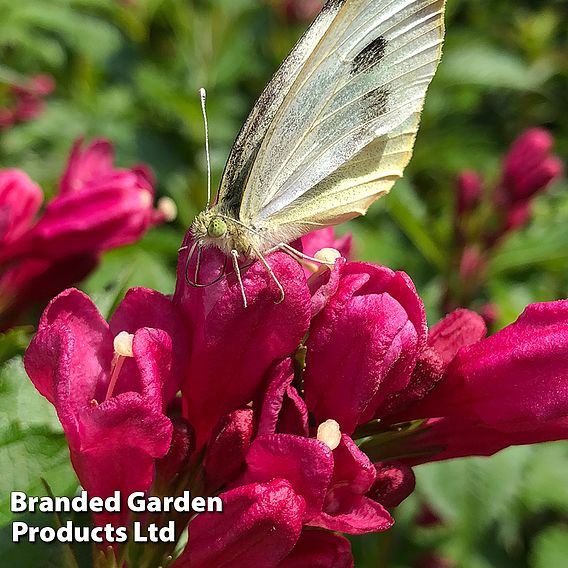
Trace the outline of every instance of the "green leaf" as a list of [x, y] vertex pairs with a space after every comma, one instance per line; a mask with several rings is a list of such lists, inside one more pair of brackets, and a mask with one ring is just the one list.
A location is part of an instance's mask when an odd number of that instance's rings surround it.
[[564, 441], [541, 445], [537, 450], [536, 459], [532, 460], [528, 468], [526, 476], [522, 486], [521, 499], [523, 503], [531, 512], [536, 514], [553, 509], [568, 515], [568, 485], [566, 481], [566, 465], [568, 461], [568, 447]]
[[21, 358], [17, 357], [2, 365], [0, 372], [0, 460], [0, 524], [4, 524], [12, 518], [9, 508], [9, 495], [11, 491], [23, 491], [31, 495], [43, 495], [45, 491], [41, 482], [41, 477], [45, 477], [53, 488], [56, 494], [66, 494], [76, 488], [77, 484], [75, 475], [71, 467], [66, 441], [52, 405], [38, 393], [24, 371]]
[[438, 74], [438, 80], [454, 84], [469, 84], [492, 88], [504, 88], [525, 91], [538, 91], [550, 76], [552, 70], [538, 66], [530, 67], [521, 58], [498, 47], [478, 42], [463, 42], [458, 45], [449, 46], [443, 57]]
[[567, 565], [568, 557], [568, 527], [564, 526], [551, 527], [539, 534], [535, 541], [533, 549], [530, 556], [530, 568], [563, 568]]
[[386, 198], [386, 207], [390, 214], [413, 244], [423, 256], [427, 260], [435, 267], [440, 270], [445, 269], [447, 259], [431, 234], [427, 229], [428, 223], [424, 207], [408, 183], [401, 181]]
[[17, 327], [0, 334], [0, 364], [4, 363], [16, 355], [23, 352], [29, 341], [32, 330], [30, 327]]

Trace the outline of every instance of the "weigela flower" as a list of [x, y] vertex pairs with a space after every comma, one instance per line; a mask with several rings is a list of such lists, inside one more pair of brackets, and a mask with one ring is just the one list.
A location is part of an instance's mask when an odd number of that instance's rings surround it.
[[[186, 260], [179, 261], [178, 282], [174, 301], [183, 314], [192, 335], [188, 348], [190, 367], [182, 388], [187, 407], [187, 418], [196, 430], [198, 448], [202, 447], [220, 418], [225, 414], [244, 405], [255, 397], [262, 387], [265, 375], [273, 362], [294, 352], [309, 327], [310, 296], [301, 266], [287, 255], [280, 253], [271, 256], [271, 264], [277, 278], [282, 282], [294, 282], [287, 292], [283, 301], [276, 304], [280, 293], [271, 277], [260, 263], [256, 263], [243, 274], [243, 283], [249, 305], [245, 309], [236, 276], [232, 273], [214, 285], [198, 289], [189, 287], [186, 282]], [[214, 253], [206, 257], [202, 267], [203, 272], [218, 270], [219, 260]]]
[[[357, 425], [372, 419], [388, 396], [405, 388], [408, 384], [419, 354], [425, 346], [427, 334], [426, 321], [423, 305], [411, 281], [406, 274], [383, 267], [365, 263], [346, 263], [340, 260], [333, 271], [337, 274], [325, 274], [334, 288], [326, 290], [327, 302], [313, 319], [307, 342], [306, 370], [304, 375], [306, 402], [318, 423], [332, 417], [340, 424], [342, 432], [352, 433]], [[326, 396], [320, 396], [325, 390]]]
[[224, 504], [223, 514], [202, 514], [192, 521], [190, 532], [191, 543], [172, 567], [177, 568], [197, 568], [224, 567], [245, 568], [252, 565], [267, 567], [277, 566], [293, 549], [301, 534], [304, 505], [303, 499], [295, 493], [289, 483], [281, 478], [267, 483], [258, 483], [241, 486], [221, 494]]
[[[54, 403], [68, 437], [74, 464], [83, 484], [104, 495], [113, 489], [173, 490], [187, 487], [197, 495], [220, 495], [224, 502], [224, 513], [202, 513], [188, 520], [188, 544], [174, 564], [177, 568], [209, 566], [284, 568], [307, 566], [353, 567], [349, 543], [335, 532], [355, 534], [387, 530], [394, 522], [389, 510], [399, 505], [414, 489], [414, 464], [474, 454], [490, 454], [507, 446], [568, 437], [568, 393], [564, 379], [568, 371], [568, 301], [530, 305], [518, 321], [489, 338], [483, 318], [470, 310], [456, 310], [428, 330], [422, 302], [408, 276], [381, 266], [338, 259], [332, 269], [322, 268], [307, 276], [297, 262], [283, 253], [270, 254], [267, 261], [286, 291], [282, 302], [276, 284], [259, 261], [241, 269], [248, 305], [245, 309], [237, 276], [231, 272], [210, 286], [190, 287], [186, 276], [197, 269], [185, 246], [180, 253], [177, 288], [173, 300], [146, 290], [131, 290], [107, 326], [86, 297], [75, 290], [62, 294], [48, 307], [26, 356], [26, 367], [38, 389]], [[205, 250], [199, 263], [204, 282], [213, 282], [221, 273], [224, 258], [214, 250]], [[120, 331], [132, 338], [130, 357], [120, 364], [112, 352], [124, 353]], [[128, 481], [100, 464], [114, 458], [128, 474]], [[153, 487], [151, 471], [156, 464], [158, 473]], [[175, 414], [175, 434], [169, 418]]]
[[[172, 435], [172, 423], [164, 414], [164, 408], [178, 389], [177, 379], [183, 372], [185, 361], [176, 356], [176, 349], [172, 347], [172, 338], [183, 345], [183, 327], [169, 299], [153, 291], [142, 289], [131, 290], [107, 325], [89, 298], [78, 290], [70, 289], [57, 296], [46, 309], [39, 323], [38, 330], [25, 355], [25, 367], [36, 388], [54, 405], [68, 441], [72, 462], [82, 485], [93, 496], [108, 497], [118, 489], [124, 498], [134, 491], [147, 491], [152, 484], [155, 460], [168, 452]], [[100, 514], [99, 522], [112, 522], [119, 525], [126, 521], [127, 510], [124, 506], [119, 517], [114, 519], [112, 514]]]
[[8, 89], [8, 96], [10, 100], [8, 106], [0, 109], [0, 129], [8, 129], [18, 123], [30, 121], [40, 116], [45, 111], [45, 103], [44, 98], [53, 92], [55, 88], [55, 82], [52, 76], [48, 75], [36, 75], [17, 85], [10, 85]]
[[75, 145], [61, 182], [59, 194], [48, 203], [41, 215], [37, 215], [43, 198], [41, 190], [23, 172], [16, 170], [0, 170], [0, 310], [10, 314], [5, 326], [33, 301], [48, 298], [81, 279], [97, 265], [99, 255], [105, 250], [132, 243], [141, 238], [149, 227], [166, 220], [167, 213], [153, 208], [154, 185], [148, 168], [118, 169], [114, 167], [112, 145], [107, 140], [96, 140], [82, 151], [79, 140]]

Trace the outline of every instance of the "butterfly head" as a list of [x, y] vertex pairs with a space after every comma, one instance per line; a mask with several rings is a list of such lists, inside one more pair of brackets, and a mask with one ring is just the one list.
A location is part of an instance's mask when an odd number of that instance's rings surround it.
[[198, 242], [203, 246], [214, 246], [220, 249], [227, 254], [231, 254], [231, 250], [235, 249], [241, 254], [247, 251], [249, 247], [250, 239], [249, 231], [236, 221], [229, 216], [222, 213], [215, 206], [198, 214], [192, 224], [191, 231], [194, 242]]
[[224, 219], [215, 212], [212, 208], [211, 210], [206, 210], [199, 213], [193, 222], [191, 229], [194, 240], [203, 242], [204, 243], [214, 241], [210, 244], [217, 244], [213, 242], [224, 238], [227, 234], [227, 224]]

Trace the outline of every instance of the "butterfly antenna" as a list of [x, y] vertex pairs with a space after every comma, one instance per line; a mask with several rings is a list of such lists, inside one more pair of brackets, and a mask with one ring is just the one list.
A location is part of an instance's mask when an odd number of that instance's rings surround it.
[[205, 133], [205, 147], [206, 151], [207, 171], [207, 205], [206, 207], [207, 211], [210, 207], [211, 201], [211, 165], [210, 161], [209, 138], [208, 122], [207, 118], [206, 107], [206, 91], [203, 87], [199, 89], [200, 96], [201, 108], [203, 117]]

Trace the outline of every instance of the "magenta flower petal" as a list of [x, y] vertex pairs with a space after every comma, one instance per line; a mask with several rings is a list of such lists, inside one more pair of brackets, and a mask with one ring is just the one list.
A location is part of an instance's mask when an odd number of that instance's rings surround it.
[[353, 568], [354, 565], [350, 542], [345, 538], [340, 535], [321, 530], [304, 530], [293, 550], [278, 566], [279, 568]]
[[74, 144], [64, 173], [60, 182], [60, 195], [79, 191], [86, 185], [95, 181], [113, 172], [114, 154], [112, 143], [106, 139], [95, 139], [84, 149], [82, 149], [83, 139], [79, 138]]
[[258, 435], [278, 433], [296, 434], [302, 436], [308, 436], [308, 410], [303, 400], [299, 395], [295, 388], [291, 386], [294, 376], [292, 363], [290, 359], [285, 359], [272, 369], [267, 380], [268, 385], [262, 405], [258, 429]]
[[[103, 400], [113, 355], [113, 338], [107, 325], [95, 306], [87, 295], [75, 289], [68, 289], [52, 300], [42, 315], [38, 327], [38, 332], [31, 342], [25, 357], [26, 371], [41, 394], [55, 405], [56, 393], [62, 377], [67, 384], [62, 389], [67, 392], [66, 401], [74, 410], [87, 406], [92, 399]], [[69, 342], [64, 354], [60, 351]], [[73, 380], [73, 387], [67, 382]]]
[[187, 366], [187, 333], [182, 319], [170, 298], [153, 290], [142, 288], [133, 288], [128, 291], [124, 299], [118, 307], [109, 322], [111, 333], [115, 336], [123, 330], [133, 334], [139, 329], [145, 327], [157, 328], [166, 332], [172, 339], [173, 357], [171, 371], [165, 381], [163, 388], [164, 405], [168, 404], [180, 389], [181, 381]]
[[391, 527], [394, 521], [382, 505], [364, 495], [372, 488], [376, 478], [376, 472], [375, 467], [365, 455], [348, 436], [342, 435], [341, 443], [333, 452], [334, 465], [333, 474], [321, 513], [310, 520], [308, 524], [332, 530], [355, 534], [386, 530]]
[[55, 198], [47, 206], [41, 218], [22, 243], [22, 253], [31, 254], [51, 258], [58, 258], [88, 252], [105, 250], [134, 242], [140, 238], [148, 228], [153, 214], [152, 202], [153, 196], [147, 189], [140, 187], [137, 176], [130, 172], [123, 172], [92, 187], [85, 188], [81, 191], [69, 193]]
[[172, 425], [169, 419], [159, 412], [149, 410], [147, 401], [137, 393], [128, 392], [107, 400], [95, 407], [85, 407], [78, 413], [77, 418], [80, 430], [79, 446], [70, 445], [71, 458], [81, 484], [93, 496], [107, 497], [119, 490], [123, 499], [120, 516], [104, 513], [97, 516], [97, 522], [101, 524], [112, 522], [117, 525], [124, 524], [128, 520], [127, 498], [133, 491], [145, 491], [151, 486], [154, 475], [155, 459], [164, 456], [169, 448], [172, 435]]
[[302, 252], [313, 257], [315, 253], [324, 248], [333, 248], [339, 251], [343, 257], [349, 259], [352, 247], [352, 235], [349, 233], [341, 237], [337, 238], [333, 227], [327, 227], [309, 233], [301, 238]]
[[221, 495], [224, 505], [223, 514], [211, 513], [198, 515], [189, 525], [189, 542], [180, 558], [175, 562], [172, 568], [247, 568], [254, 566], [265, 568], [275, 568], [290, 552], [300, 536], [304, 506], [303, 499], [295, 494], [289, 483], [280, 479], [263, 484], [252, 484], [236, 488]]
[[407, 458], [403, 461], [411, 465], [470, 456], [490, 456], [501, 450], [513, 445], [523, 445], [568, 439], [568, 417], [549, 421], [533, 426], [527, 426], [525, 430], [509, 431], [500, 430], [483, 424], [476, 420], [456, 418], [449, 418], [429, 419], [415, 437], [410, 438], [405, 446], [405, 450], [416, 453], [417, 457]]
[[[352, 235], [349, 233], [342, 237], [336, 238], [334, 228], [332, 227], [328, 227], [308, 233], [292, 245], [298, 244], [297, 248], [307, 255], [312, 257], [320, 250], [326, 248], [332, 248], [338, 250], [342, 257], [349, 259], [352, 253]], [[303, 268], [307, 279], [311, 276], [313, 271], [305, 267]], [[314, 265], [313, 269], [317, 270], [318, 266]]]
[[404, 416], [396, 418], [391, 414], [399, 413], [413, 403], [424, 398], [436, 385], [442, 378], [449, 364], [460, 348], [475, 343], [483, 338], [486, 333], [486, 326], [482, 317], [476, 313], [465, 309], [460, 309], [453, 312], [436, 324], [430, 329], [426, 348], [419, 356], [410, 381], [406, 388], [388, 397], [384, 404], [378, 409], [377, 416], [383, 418], [389, 415], [389, 420], [394, 422], [405, 420]]
[[476, 343], [485, 337], [487, 331], [485, 323], [482, 317], [475, 312], [464, 309], [458, 309], [448, 315], [430, 329], [428, 337], [428, 346], [435, 351], [445, 364], [449, 364], [456, 354], [462, 347]]
[[[265, 375], [273, 361], [289, 355], [294, 351], [307, 330], [310, 312], [309, 292], [298, 263], [285, 254], [277, 253], [269, 256], [268, 261], [285, 289], [285, 299], [278, 304], [279, 291], [260, 261], [255, 263], [243, 273], [243, 281], [249, 305], [245, 308], [234, 274], [209, 287], [200, 289], [190, 288], [185, 281], [185, 257], [181, 256], [178, 271], [178, 285], [174, 301], [181, 309], [189, 329], [193, 330], [189, 351], [189, 372], [182, 389], [188, 403], [188, 419], [197, 430], [199, 447], [203, 444], [211, 430], [221, 416], [248, 403], [256, 397]], [[202, 274], [217, 269], [216, 260], [202, 262]]]
[[3, 250], [1, 256], [9, 256], [9, 251], [5, 250], [9, 243], [15, 240], [31, 226], [34, 218], [38, 211], [43, 199], [43, 194], [40, 188], [22, 171], [15, 169], [0, 170], [0, 244]]
[[565, 379], [568, 369], [568, 300], [529, 305], [518, 320], [492, 336], [460, 350], [452, 362], [444, 378], [422, 403], [409, 411], [415, 417], [433, 417], [452, 416], [476, 419], [488, 426], [503, 430], [525, 430], [528, 426], [536, 427], [543, 422], [568, 416], [568, 385]]
[[301, 436], [307, 436], [309, 432], [308, 419], [308, 409], [303, 399], [294, 386], [288, 386], [283, 398], [283, 403], [279, 418], [276, 427], [276, 432], [294, 434]]
[[312, 518], [321, 511], [333, 470], [333, 454], [327, 445], [315, 439], [285, 434], [274, 434], [257, 437], [252, 444], [246, 458], [247, 469], [238, 484], [243, 484], [255, 482], [264, 482], [279, 478], [289, 481], [295, 492], [303, 497], [306, 505], [305, 514], [305, 520]]
[[253, 411], [249, 409], [239, 409], [223, 417], [214, 430], [206, 452], [204, 464], [208, 485], [216, 489], [236, 477], [245, 464], [245, 457], [249, 449], [253, 435]]
[[329, 301], [337, 291], [339, 284], [346, 262], [345, 258], [340, 258], [335, 261], [334, 267], [330, 270], [323, 270], [315, 274], [308, 280], [308, 284], [312, 298], [312, 318], [316, 316], [328, 303]]
[[318, 516], [311, 520], [308, 524], [334, 531], [339, 531], [348, 534], [365, 534], [371, 532], [385, 531], [393, 526], [394, 521], [382, 505], [367, 497], [363, 496], [358, 496], [349, 500], [348, 504], [339, 512], [332, 515], [323, 511]]
[[318, 424], [331, 417], [340, 424], [342, 432], [351, 433], [357, 425], [371, 419], [382, 402], [392, 393], [402, 390], [407, 386], [418, 355], [424, 348], [427, 331], [423, 306], [408, 276], [383, 267], [360, 263], [347, 263], [342, 270], [341, 279], [336, 292], [325, 307], [313, 320], [308, 340], [305, 377], [305, 394], [308, 407], [314, 414]]

